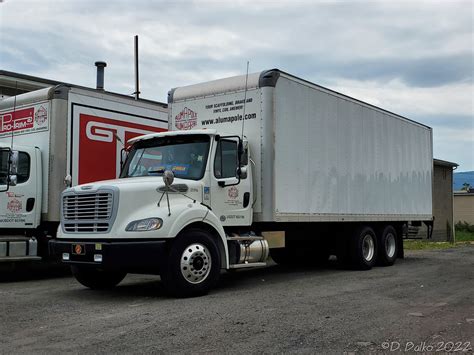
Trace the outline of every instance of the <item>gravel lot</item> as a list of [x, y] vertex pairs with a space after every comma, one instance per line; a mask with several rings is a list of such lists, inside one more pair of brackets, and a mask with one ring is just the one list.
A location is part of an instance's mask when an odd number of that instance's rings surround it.
[[441, 346], [461, 350], [474, 346], [474, 245], [438, 251], [410, 251], [404, 260], [398, 260], [394, 267], [377, 267], [370, 271], [343, 271], [334, 263], [325, 268], [305, 269], [292, 269], [274, 265], [256, 270], [247, 270], [223, 275], [219, 284], [208, 296], [191, 299], [172, 299], [165, 297], [157, 276], [129, 275], [116, 289], [108, 291], [92, 291], [84, 288], [70, 277], [51, 275], [44, 277], [26, 277], [19, 275], [16, 280], [8, 279], [0, 281], [0, 353], [87, 353], [108, 353], [115, 352], [138, 353], [241, 353], [245, 352], [260, 353], [308, 353], [389, 351], [388, 347], [417, 352], [422, 350], [435, 351]]

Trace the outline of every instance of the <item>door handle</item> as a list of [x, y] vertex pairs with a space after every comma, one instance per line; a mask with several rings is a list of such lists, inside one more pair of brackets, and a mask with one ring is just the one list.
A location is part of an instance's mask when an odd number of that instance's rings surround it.
[[243, 207], [245, 208], [249, 205], [250, 199], [250, 192], [246, 192], [244, 193], [243, 202]]
[[28, 198], [26, 204], [26, 210], [27, 212], [31, 212], [33, 210], [35, 202], [35, 198]]

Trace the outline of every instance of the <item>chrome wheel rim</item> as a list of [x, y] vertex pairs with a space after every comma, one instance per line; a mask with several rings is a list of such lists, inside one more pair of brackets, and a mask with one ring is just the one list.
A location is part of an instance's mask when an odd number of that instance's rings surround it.
[[210, 272], [211, 266], [212, 261], [211, 256], [207, 248], [203, 245], [198, 243], [194, 243], [186, 247], [181, 257], [180, 268], [181, 272], [183, 276], [189, 283], [196, 284], [203, 282], [208, 276]]
[[395, 254], [396, 246], [395, 236], [392, 233], [388, 233], [386, 236], [385, 241], [385, 250], [386, 254], [389, 258], [393, 258]]
[[370, 262], [372, 259], [374, 255], [375, 251], [375, 244], [373, 238], [370, 234], [366, 234], [368, 235], [365, 235], [362, 242], [362, 246], [363, 256], [366, 261]]

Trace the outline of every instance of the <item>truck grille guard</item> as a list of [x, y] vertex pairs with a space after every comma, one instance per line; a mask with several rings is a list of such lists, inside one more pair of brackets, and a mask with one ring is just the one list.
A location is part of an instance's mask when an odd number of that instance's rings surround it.
[[111, 187], [102, 187], [95, 191], [90, 190], [77, 192], [73, 190], [65, 191], [62, 196], [61, 205], [61, 220], [62, 228], [64, 233], [107, 233], [111, 228], [116, 217], [118, 201], [118, 189]]

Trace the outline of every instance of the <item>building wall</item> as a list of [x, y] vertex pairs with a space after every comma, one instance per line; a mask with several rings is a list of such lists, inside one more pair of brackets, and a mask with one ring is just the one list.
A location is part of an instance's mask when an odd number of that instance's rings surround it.
[[432, 239], [439, 241], [452, 241], [454, 232], [453, 215], [453, 176], [452, 167], [434, 164], [433, 194], [433, 214], [435, 218]]
[[467, 222], [472, 225], [474, 225], [474, 193], [455, 193], [454, 196], [454, 223], [461, 222]]
[[[453, 213], [453, 172], [451, 166], [439, 165], [435, 163], [433, 171], [433, 206], [434, 226], [432, 236], [432, 241], [453, 241], [454, 232]], [[427, 231], [426, 226], [423, 225], [416, 236], [418, 238], [427, 238]]]

